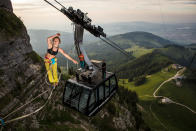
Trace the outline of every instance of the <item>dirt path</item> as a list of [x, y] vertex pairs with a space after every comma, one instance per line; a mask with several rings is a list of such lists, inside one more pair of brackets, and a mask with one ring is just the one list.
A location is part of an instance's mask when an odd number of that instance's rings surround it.
[[193, 113], [196, 114], [196, 111], [195, 111], [189, 107], [181, 103], [176, 102], [167, 97], [163, 96], [156, 95], [156, 94], [164, 84], [176, 78], [181, 75], [182, 75], [182, 73], [187, 69], [185, 68], [184, 68], [180, 70], [175, 74], [176, 75], [172, 77], [160, 84], [158, 88], [154, 91], [153, 96], [155, 98], [164, 98], [169, 100], [169, 103], [173, 103], [174, 104], [179, 105], [186, 108]]

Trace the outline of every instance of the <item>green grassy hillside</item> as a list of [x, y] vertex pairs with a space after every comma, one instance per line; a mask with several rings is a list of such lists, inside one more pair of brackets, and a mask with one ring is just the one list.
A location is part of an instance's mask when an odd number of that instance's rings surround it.
[[130, 48], [126, 49], [127, 52], [131, 52], [134, 57], [137, 58], [138, 58], [143, 55], [150, 53], [153, 53], [151, 52], [155, 49], [148, 49], [144, 47], [141, 47], [137, 45], [134, 46], [133, 46]]
[[[196, 129], [196, 119], [195, 114], [194, 114], [185, 108], [178, 105], [172, 104], [159, 104], [159, 99], [155, 99], [153, 96], [153, 93], [162, 82], [166, 80], [175, 75], [176, 71], [168, 68], [168, 69], [158, 72], [149, 76], [147, 76], [147, 80], [143, 85], [137, 86], [134, 85], [134, 81], [132, 82], [126, 83], [126, 84], [121, 81], [119, 81], [119, 85], [124, 87], [132, 91], [135, 91], [138, 95], [139, 99], [139, 103], [138, 108], [139, 106], [141, 111], [142, 109], [142, 115], [145, 121], [150, 127], [152, 130], [157, 131], [163, 131], [167, 130], [178, 131], [182, 131], [186, 130], [193, 131]], [[176, 86], [173, 81], [172, 81], [163, 85], [163, 86], [158, 93], [160, 95], [167, 96], [173, 100], [187, 105], [191, 107], [192, 109], [196, 110], [195, 99], [196, 99], [195, 88], [195, 83], [192, 83], [184, 81], [182, 87], [176, 87]]]
[[[161, 60], [163, 66], [169, 61], [165, 59], [169, 59], [174, 62], [184, 66], [188, 66], [192, 58], [194, 53], [196, 53], [196, 50], [181, 46], [175, 44], [152, 34], [144, 32], [130, 32], [132, 33], [128, 33], [119, 35], [117, 35], [110, 38], [115, 42], [132, 56], [131, 59], [126, 58], [126, 56], [125, 56], [114, 49], [108, 45], [102, 42], [98, 42], [91, 44], [85, 46], [90, 57], [89, 58], [102, 60], [105, 59], [110, 67], [114, 69], [123, 71], [124, 69], [120, 69], [122, 68], [126, 68], [125, 70], [129, 70], [135, 69], [135, 66], [130, 66], [131, 63], [137, 64], [138, 62], [137, 61], [141, 64], [145, 64], [145, 65], [150, 71], [149, 66], [153, 64], [150, 62], [154, 61], [156, 63], [160, 63]], [[195, 60], [191, 66], [196, 67], [196, 61]], [[130, 74], [130, 70], [129, 73], [121, 72], [127, 76], [129, 76], [126, 74]], [[139, 58], [138, 60], [134, 61], [132, 62], [135, 58]], [[146, 57], [151, 57], [152, 55], [151, 61], [150, 59]], [[156, 68], [158, 66], [152, 65]], [[138, 73], [141, 70], [137, 70]], [[114, 65], [118, 65], [117, 67]], [[193, 46], [194, 44], [190, 45]], [[113, 65], [115, 66], [110, 66]]]
[[[131, 32], [129, 33], [128, 33], [117, 35], [110, 37], [111, 40], [117, 43], [120, 47], [128, 52], [129, 52], [130, 56], [133, 56], [133, 58], [137, 58], [148, 53], [151, 53], [154, 49], [155, 48], [160, 48], [165, 46], [166, 45], [175, 44], [158, 36], [154, 35], [150, 33], [144, 32]], [[90, 57], [94, 59], [104, 59], [110, 62], [109, 63], [109, 64], [113, 63], [117, 63], [117, 64], [125, 62], [128, 60], [124, 55], [120, 53], [116, 50], [112, 48], [112, 47], [101, 41], [97, 41], [97, 42], [90, 44], [85, 45], [85, 49], [86, 49]]]
[[[94, 45], [90, 48], [98, 50], [98, 55], [95, 51], [92, 55], [102, 58], [102, 57], [106, 57], [111, 62], [108, 64], [113, 64], [110, 69], [117, 72], [117, 77], [122, 79], [119, 82], [119, 86], [127, 88], [129, 90], [134, 91], [138, 94], [139, 98], [139, 103], [138, 107], [140, 107], [145, 121], [150, 127], [153, 131], [166, 130], [172, 130], [176, 131], [187, 130], [196, 130], [195, 123], [196, 120], [194, 116], [190, 111], [185, 108], [173, 104], [163, 105], [159, 104], [159, 100], [152, 97], [153, 93], [162, 82], [166, 80], [175, 75], [176, 71], [167, 66], [173, 63], [177, 63], [183, 65], [188, 65], [193, 54], [195, 51], [181, 46], [175, 45], [172, 42], [155, 40], [155, 38], [149, 34], [150, 35], [144, 35], [140, 32], [137, 36], [130, 33], [115, 36], [111, 38], [134, 57], [130, 60], [119, 57], [117, 51], [108, 49], [111, 47], [103, 48], [102, 43], [98, 43], [95, 47]], [[195, 104], [194, 105], [195, 94], [192, 89], [195, 85], [195, 83], [191, 84], [184, 84], [184, 88], [176, 91], [177, 87], [170, 88], [168, 87], [173, 86], [172, 83], [167, 83], [160, 91], [161, 95], [164, 95], [173, 98], [178, 101], [186, 103], [193, 101], [186, 105], [194, 108]], [[146, 77], [145, 83], [139, 86], [135, 86], [135, 79], [142, 76]], [[147, 44], [144, 42], [149, 40], [151, 42], [150, 46], [144, 46]], [[127, 83], [122, 80], [125, 79], [129, 79], [130, 82]], [[187, 93], [187, 96], [183, 97], [183, 93]], [[185, 122], [182, 120], [186, 120]], [[159, 44], [155, 43], [158, 42]]]
[[131, 45], [137, 45], [147, 48], [158, 48], [162, 47], [166, 45], [174, 44], [175, 43], [168, 40], [162, 38], [151, 33], [146, 32], [142, 32], [138, 31], [139, 32], [131, 32], [124, 34], [122, 34], [111, 37], [111, 39], [117, 42], [120, 42], [122, 40], [126, 41]]
[[[174, 45], [167, 45], [169, 46], [165, 46], [164, 48], [157, 49], [154, 51], [162, 54], [168, 57], [177, 63], [182, 65], [184, 66], [188, 66], [193, 56], [193, 55], [196, 51], [192, 50], [188, 48], [182, 47], [184, 46]], [[196, 66], [196, 60], [193, 64], [193, 68], [194, 67]]]
[[119, 80], [119, 85], [123, 86], [129, 89], [129, 90], [136, 91], [139, 97], [139, 98], [143, 99], [150, 98], [147, 96], [146, 95], [152, 96], [153, 93], [156, 88], [165, 80], [166, 80], [174, 75], [175, 73], [174, 71], [166, 72], [164, 70], [160, 70], [162, 71], [155, 73], [151, 75], [146, 76], [147, 80], [145, 84], [138, 86], [134, 86], [134, 81], [132, 81], [126, 84], [124, 84], [120, 81]]
[[129, 80], [133, 80], [133, 79], [142, 75], [149, 75], [158, 71], [172, 63], [172, 60], [158, 53], [153, 52], [148, 54], [147, 54], [140, 57], [132, 61], [130, 61], [126, 63], [122, 64], [118, 67], [117, 67], [113, 70], [116, 70], [119, 78], [129, 78]]
[[184, 82], [182, 87], [180, 87], [176, 86], [176, 85], [175, 81], [171, 81], [171, 82], [166, 83], [161, 89], [158, 93], [158, 95], [163, 95], [170, 98], [175, 101], [180, 103], [185, 104], [193, 109], [195, 109], [196, 111], [196, 101], [195, 103], [196, 95], [196, 88], [194, 83], [190, 83]]

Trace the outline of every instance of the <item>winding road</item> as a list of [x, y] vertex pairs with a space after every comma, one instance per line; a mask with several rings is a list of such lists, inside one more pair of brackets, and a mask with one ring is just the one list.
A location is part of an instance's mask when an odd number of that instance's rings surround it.
[[158, 88], [154, 91], [153, 96], [155, 98], [164, 98], [170, 101], [168, 102], [171, 103], [182, 106], [186, 108], [193, 113], [196, 114], [196, 111], [195, 111], [189, 107], [181, 103], [176, 102], [167, 97], [163, 96], [157, 95], [156, 94], [164, 84], [172, 80], [177, 78], [178, 77], [182, 75], [182, 73], [187, 69], [185, 68], [184, 68], [180, 70], [175, 74], [176, 75], [172, 77], [160, 84]]

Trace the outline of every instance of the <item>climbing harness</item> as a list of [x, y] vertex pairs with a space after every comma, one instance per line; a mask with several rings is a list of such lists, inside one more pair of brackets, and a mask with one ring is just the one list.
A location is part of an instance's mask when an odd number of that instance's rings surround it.
[[51, 60], [51, 64], [55, 64], [56, 60], [55, 62], [55, 58], [52, 58]]
[[47, 63], [51, 64], [55, 64], [56, 60], [57, 62], [56, 58], [57, 57], [55, 57], [51, 59], [49, 59], [49, 58], [45, 56], [44, 62]]

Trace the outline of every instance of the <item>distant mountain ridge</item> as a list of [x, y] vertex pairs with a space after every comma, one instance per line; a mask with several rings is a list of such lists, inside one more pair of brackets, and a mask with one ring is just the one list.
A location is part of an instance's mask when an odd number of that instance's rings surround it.
[[122, 33], [138, 31], [150, 32], [157, 35], [169, 40], [176, 42], [181, 45], [186, 45], [192, 43], [196, 43], [196, 36], [195, 38], [196, 30], [196, 23], [157, 23], [141, 22], [138, 21], [134, 22], [127, 22], [115, 23], [103, 24], [103, 26], [106, 32], [111, 35], [124, 34]]
[[[196, 54], [196, 51], [190, 48], [187, 48], [183, 46], [177, 45], [168, 45], [163, 48], [157, 49], [154, 51], [170, 58], [171, 59], [175, 62], [184, 66], [188, 66], [189, 65], [194, 54], [195, 52]], [[193, 66], [195, 69], [196, 65], [196, 63], [195, 60], [192, 64], [192, 68]]]
[[186, 46], [188, 48], [192, 48], [196, 50], [196, 43], [193, 43]]
[[118, 35], [111, 37], [112, 39], [116, 40], [116, 38], [119, 39], [129, 40], [133, 43], [130, 44], [134, 45], [133, 44], [141, 46], [148, 48], [160, 48], [166, 46], [166, 45], [175, 44], [175, 43], [160, 37], [151, 33], [139, 31], [135, 31], [137, 32], [131, 32], [123, 34]]

